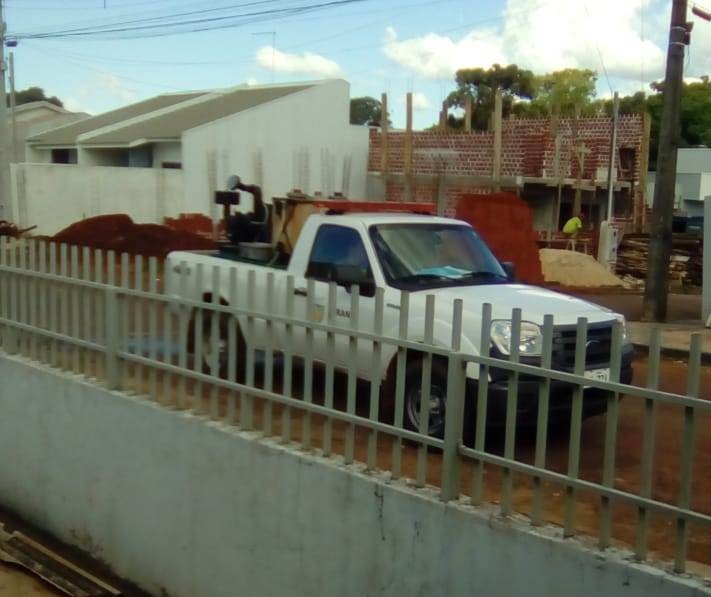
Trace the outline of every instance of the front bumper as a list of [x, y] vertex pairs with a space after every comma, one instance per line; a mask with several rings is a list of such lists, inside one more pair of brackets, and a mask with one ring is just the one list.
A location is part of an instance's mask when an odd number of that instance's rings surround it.
[[[537, 424], [539, 395], [542, 378], [521, 377], [518, 382], [517, 419], [517, 427], [532, 427]], [[550, 386], [548, 417], [549, 425], [554, 426], [569, 423], [575, 384], [552, 380]], [[508, 376], [489, 381], [487, 407], [487, 426], [500, 427], [505, 425], [509, 387]], [[609, 392], [595, 388], [588, 388], [583, 391], [583, 420], [605, 412], [607, 407], [607, 399]], [[619, 383], [629, 384], [633, 376], [632, 362], [634, 349], [626, 347], [622, 357]], [[478, 392], [478, 380], [469, 379], [467, 386], [467, 404], [472, 417], [475, 417]]]

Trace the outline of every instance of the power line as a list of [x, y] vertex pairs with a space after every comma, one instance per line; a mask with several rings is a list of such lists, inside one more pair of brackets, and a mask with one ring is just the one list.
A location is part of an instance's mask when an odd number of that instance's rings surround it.
[[[47, 39], [89, 37], [104, 39], [134, 39], [148, 37], [159, 37], [172, 34], [222, 29], [240, 26], [248, 23], [259, 22], [302, 13], [318, 11], [336, 7], [365, 2], [370, 0], [332, 0], [298, 6], [270, 9], [227, 15], [200, 17], [193, 16], [207, 13], [272, 3], [278, 0], [261, 0], [257, 2], [245, 3], [228, 7], [215, 8], [174, 15], [135, 20], [91, 27], [32, 33], [14, 34], [17, 39]], [[190, 16], [194, 18], [177, 18]], [[116, 36], [110, 34], [125, 34]]]

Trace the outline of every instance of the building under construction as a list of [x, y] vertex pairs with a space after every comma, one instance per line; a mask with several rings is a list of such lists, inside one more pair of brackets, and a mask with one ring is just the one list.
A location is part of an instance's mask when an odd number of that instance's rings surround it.
[[[370, 132], [368, 171], [370, 195], [396, 200], [435, 201], [443, 214], [455, 215], [460, 198], [464, 195], [479, 195], [499, 191], [513, 192], [527, 202], [532, 209], [534, 227], [545, 235], [555, 232], [572, 213], [581, 210], [588, 225], [595, 226], [606, 217], [608, 197], [608, 179], [613, 119], [607, 116], [537, 119], [503, 118], [493, 115], [490, 131], [454, 130], [447, 127], [445, 118], [435, 130], [413, 132], [410, 123], [406, 130], [390, 131], [386, 123]], [[645, 224], [645, 206], [646, 176], [648, 165], [650, 124], [646, 115], [623, 115], [619, 117], [613, 175], [614, 217], [624, 221], [625, 231], [641, 231]]]

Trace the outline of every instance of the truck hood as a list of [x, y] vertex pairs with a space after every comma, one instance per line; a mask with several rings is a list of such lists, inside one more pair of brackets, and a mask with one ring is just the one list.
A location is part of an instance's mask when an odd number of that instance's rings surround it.
[[462, 299], [465, 310], [480, 313], [485, 303], [492, 304], [492, 315], [494, 319], [510, 319], [513, 308], [522, 308], [522, 320], [542, 324], [545, 315], [552, 314], [556, 325], [576, 324], [579, 317], [586, 317], [589, 323], [598, 323], [612, 320], [617, 315], [607, 308], [567, 295], [542, 288], [519, 284], [495, 284], [452, 287], [425, 291], [417, 294], [434, 294], [438, 299], [450, 303], [456, 299]]

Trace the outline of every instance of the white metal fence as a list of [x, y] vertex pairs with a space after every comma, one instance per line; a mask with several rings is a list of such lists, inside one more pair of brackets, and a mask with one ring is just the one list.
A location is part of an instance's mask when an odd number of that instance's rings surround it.
[[[231, 302], [240, 283], [254, 288], [256, 271], [241, 280], [233, 270], [228, 291], [220, 293], [217, 272], [197, 272], [214, 285], [208, 302], [175, 299], [161, 292], [162, 264], [151, 259], [38, 242], [14, 243], [0, 237], [0, 349], [108, 384], [109, 388], [138, 394], [171, 408], [188, 409], [209, 419], [278, 437], [324, 455], [341, 454], [346, 464], [362, 463], [367, 470], [387, 470], [393, 479], [409, 477], [417, 487], [437, 485], [443, 501], [498, 502], [503, 517], [516, 512], [527, 514], [532, 524], [559, 523], [565, 536], [597, 534], [600, 549], [615, 545], [629, 546], [637, 559], [662, 559], [672, 559], [675, 572], [685, 571], [688, 559], [711, 563], [711, 481], [696, 449], [696, 433], [711, 411], [711, 403], [700, 398], [701, 337], [692, 335], [686, 394], [660, 392], [660, 334], [653, 333], [647, 365], [646, 388], [619, 383], [623, 340], [621, 324], [613, 325], [610, 341], [610, 381], [584, 377], [588, 322], [580, 318], [574, 336], [574, 365], [570, 372], [552, 366], [556, 329], [553, 315], [544, 318], [542, 364], [530, 365], [514, 350], [509, 360], [461, 352], [462, 302], [455, 300], [451, 346], [433, 346], [434, 295], [427, 298], [423, 343], [408, 340], [409, 294], [401, 294], [399, 337], [382, 336], [384, 303], [382, 290], [376, 291], [373, 331], [358, 330], [360, 296], [352, 292], [350, 328], [335, 325], [335, 287], [331, 287], [324, 323], [294, 318], [294, 283], [290, 278], [284, 296], [271, 296], [269, 305], [255, 305], [252, 291], [244, 305]], [[407, 371], [414, 355], [421, 367], [421, 396], [431, 396], [433, 368], [446, 367], [445, 431], [439, 437], [429, 434], [431, 400], [419, 400], [419, 429], [406, 428], [404, 417]], [[655, 452], [660, 417], [678, 419], [678, 468], [662, 488], [656, 486]], [[356, 379], [355, 364], [359, 341], [372, 346], [373, 372], [387, 344], [398, 350], [391, 384]], [[504, 371], [509, 383], [502, 430], [488, 427], [488, 380], [492, 371]], [[623, 453], [624, 469], [618, 466], [620, 402], [623, 395], [636, 409], [631, 417], [641, 438], [637, 455]], [[565, 433], [550, 434], [549, 420], [556, 381], [573, 386]], [[533, 380], [538, 384], [534, 427], [522, 439], [518, 414], [519, 384]], [[351, 355], [348, 370], [338, 375], [333, 360], [315, 364], [313, 345], [320, 340], [333, 347], [338, 337], [345, 338]], [[589, 389], [604, 392], [604, 424], [582, 426]], [[241, 341], [239, 324], [247, 327], [265, 325], [270, 342], [262, 352]], [[469, 362], [480, 366], [480, 381], [475, 393], [468, 391], [466, 369]], [[512, 347], [517, 347], [521, 326], [521, 310], [512, 312]], [[490, 305], [484, 307], [481, 346], [489, 346]], [[301, 329], [307, 339], [304, 354], [295, 354], [292, 338]], [[189, 342], [207, 330], [210, 342]], [[581, 453], [594, 462], [581, 471]], [[313, 307], [313, 286], [309, 285], [307, 301]], [[278, 300], [286, 303], [276, 316]]]

